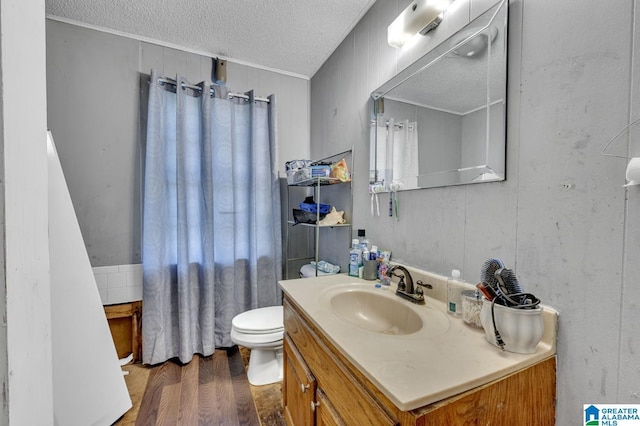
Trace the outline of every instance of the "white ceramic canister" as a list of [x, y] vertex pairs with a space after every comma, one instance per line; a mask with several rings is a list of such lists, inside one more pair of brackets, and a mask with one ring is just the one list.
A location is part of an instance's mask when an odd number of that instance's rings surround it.
[[[541, 339], [544, 331], [544, 325], [542, 317], [543, 308], [539, 306], [531, 309], [520, 309], [503, 306], [496, 303], [494, 306], [494, 313], [496, 326], [503, 340], [505, 350], [511, 352], [525, 354], [535, 353], [537, 345]], [[495, 346], [499, 346], [496, 340], [492, 318], [492, 303], [484, 297], [480, 317], [482, 325], [485, 331], [485, 337], [487, 341]]]

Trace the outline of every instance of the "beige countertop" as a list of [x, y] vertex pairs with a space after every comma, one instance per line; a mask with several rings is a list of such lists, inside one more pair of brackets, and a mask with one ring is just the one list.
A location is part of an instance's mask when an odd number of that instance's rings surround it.
[[[279, 281], [280, 287], [294, 301], [345, 357], [349, 360], [401, 410], [407, 411], [433, 403], [490, 382], [543, 360], [555, 354], [557, 311], [545, 306], [543, 316], [545, 331], [535, 353], [524, 355], [503, 351], [487, 342], [483, 330], [467, 325], [461, 318], [446, 314], [445, 300], [440, 300], [445, 292], [440, 277], [427, 273], [418, 277], [412, 268], [414, 280], [421, 279], [427, 283], [434, 283], [435, 290], [425, 290], [426, 305], [416, 305], [402, 299], [394, 294], [395, 287], [375, 289], [375, 281], [367, 281], [341, 274], [311, 278]], [[332, 295], [348, 289], [368, 289], [381, 292], [384, 296], [407, 305], [428, 322], [436, 324], [436, 328], [427, 326], [412, 334], [400, 335], [388, 335], [365, 330], [342, 319], [334, 313], [329, 302]]]

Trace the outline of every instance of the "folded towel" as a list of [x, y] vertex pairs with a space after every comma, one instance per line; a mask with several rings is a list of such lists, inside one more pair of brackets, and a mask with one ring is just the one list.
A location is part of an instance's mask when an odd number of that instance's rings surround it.
[[[332, 274], [336, 274], [340, 272], [340, 266], [338, 265], [334, 265], [328, 262], [322, 260], [318, 262], [318, 270], [324, 272]], [[311, 265], [315, 266], [315, 261], [310, 261]]]

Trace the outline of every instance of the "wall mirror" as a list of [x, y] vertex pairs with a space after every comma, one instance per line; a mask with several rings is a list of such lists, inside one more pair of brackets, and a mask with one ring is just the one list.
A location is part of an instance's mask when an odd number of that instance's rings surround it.
[[374, 185], [376, 192], [394, 191], [505, 180], [507, 42], [508, 0], [503, 0], [392, 78], [371, 94], [372, 111], [370, 157], [370, 185]]

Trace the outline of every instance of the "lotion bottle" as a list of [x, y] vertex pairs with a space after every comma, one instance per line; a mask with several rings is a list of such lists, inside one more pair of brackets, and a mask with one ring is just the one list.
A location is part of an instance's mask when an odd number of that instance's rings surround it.
[[453, 269], [450, 277], [447, 282], [447, 310], [449, 314], [457, 316], [462, 316], [462, 292], [464, 289], [464, 283], [460, 278], [461, 274], [459, 270]]

